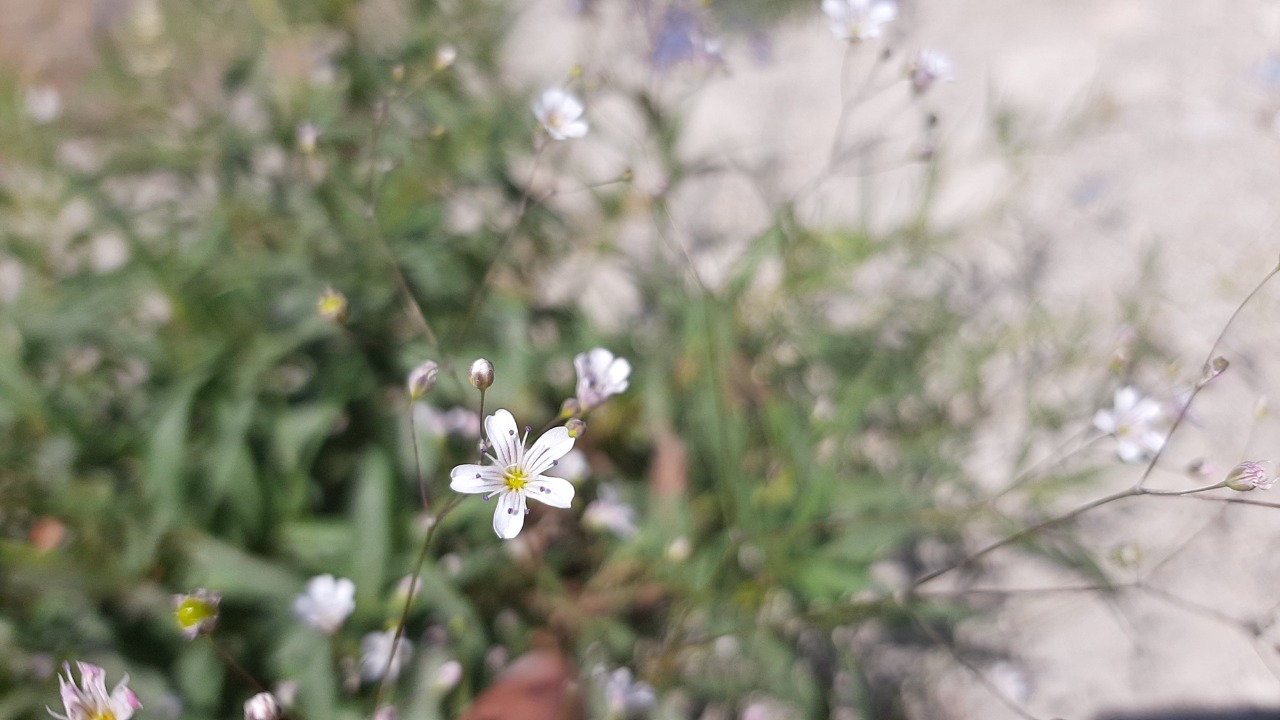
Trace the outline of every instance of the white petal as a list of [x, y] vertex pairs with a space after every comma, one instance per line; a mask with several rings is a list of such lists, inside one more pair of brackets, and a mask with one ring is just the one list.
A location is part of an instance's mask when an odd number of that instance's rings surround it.
[[894, 2], [878, 2], [871, 7], [868, 16], [868, 21], [877, 24], [883, 24], [895, 20], [899, 10]]
[[523, 446], [517, 425], [511, 413], [504, 409], [500, 409], [486, 419], [485, 424], [487, 438], [492, 446], [494, 455], [501, 470], [519, 463], [523, 454]]
[[843, 0], [823, 0], [822, 5], [822, 9], [825, 14], [833, 19], [842, 19], [848, 6]]
[[609, 367], [607, 375], [608, 385], [613, 392], [618, 393], [625, 391], [628, 386], [628, 378], [631, 371], [630, 363], [624, 358], [617, 358]]
[[573, 485], [566, 480], [557, 477], [541, 476], [527, 483], [526, 490], [528, 497], [554, 507], [563, 508], [570, 508], [575, 493]]
[[614, 355], [608, 350], [604, 348], [595, 348], [589, 352], [587, 364], [591, 374], [598, 377], [603, 377], [606, 373], [609, 366], [614, 361]]
[[533, 477], [541, 474], [552, 467], [554, 463], [570, 451], [573, 447], [575, 439], [569, 436], [568, 429], [562, 426], [550, 429], [540, 437], [536, 441], [525, 457], [522, 467], [528, 476]]
[[1093, 425], [1099, 430], [1105, 433], [1114, 434], [1117, 429], [1117, 425], [1114, 414], [1110, 411], [1104, 410], [1098, 410], [1093, 419]]
[[1139, 443], [1132, 440], [1121, 440], [1117, 445], [1117, 453], [1123, 461], [1131, 463], [1137, 463], [1144, 459], [1145, 454], [1145, 450]]
[[517, 536], [523, 527], [526, 505], [522, 492], [505, 492], [500, 495], [495, 510], [493, 527], [497, 535], [503, 539], [511, 539]]
[[502, 471], [492, 466], [485, 466], [469, 464], [456, 466], [451, 472], [451, 489], [456, 492], [470, 494], [487, 493], [504, 489], [505, 485], [503, 480]]
[[1137, 390], [1130, 386], [1126, 386], [1117, 390], [1114, 397], [1114, 409], [1117, 415], [1125, 415], [1138, 404], [1141, 397]]
[[1159, 452], [1164, 446], [1167, 436], [1163, 433], [1150, 430], [1142, 433], [1141, 438], [1141, 443], [1149, 452], [1154, 453]]
[[556, 139], [575, 139], [584, 137], [588, 132], [589, 126], [586, 120], [580, 119], [576, 119], [561, 128], [559, 135]]

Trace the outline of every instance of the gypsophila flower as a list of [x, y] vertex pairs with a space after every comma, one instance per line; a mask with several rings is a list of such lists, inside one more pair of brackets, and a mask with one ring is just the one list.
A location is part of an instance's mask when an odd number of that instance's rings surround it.
[[325, 633], [331, 635], [337, 631], [349, 615], [354, 611], [355, 605], [354, 597], [355, 589], [354, 583], [347, 578], [335, 579], [333, 575], [326, 574], [311, 578], [304, 593], [295, 598], [292, 608], [295, 615], [304, 622]]
[[906, 74], [911, 83], [913, 91], [917, 94], [921, 94], [925, 92], [938, 82], [949, 82], [953, 79], [953, 67], [949, 58], [941, 52], [929, 49], [921, 49], [907, 65]]
[[1234, 467], [1228, 475], [1224, 483], [1226, 487], [1239, 491], [1248, 491], [1256, 489], [1269, 490], [1277, 480], [1269, 474], [1267, 467], [1270, 461], [1245, 461]]
[[1164, 411], [1160, 403], [1149, 398], [1144, 398], [1134, 387], [1124, 387], [1115, 392], [1113, 410], [1098, 410], [1093, 419], [1093, 423], [1096, 428], [1115, 437], [1117, 441], [1117, 453], [1124, 462], [1138, 462], [1161, 450], [1165, 441], [1165, 434], [1159, 429], [1164, 419]]
[[186, 639], [191, 640], [201, 634], [209, 634], [215, 629], [218, 619], [218, 611], [221, 595], [202, 588], [191, 594], [181, 594], [173, 596], [174, 618]]
[[561, 88], [553, 87], [544, 91], [532, 105], [533, 113], [549, 136], [556, 140], [583, 138], [587, 133], [589, 128], [587, 121], [582, 118], [584, 107], [581, 101], [574, 95]]
[[632, 673], [628, 668], [622, 667], [608, 673], [603, 666], [597, 666], [592, 673], [596, 682], [602, 689], [604, 701], [604, 717], [610, 720], [619, 720], [647, 711], [652, 708], [656, 700], [656, 696], [651, 686], [643, 681], [633, 680]]
[[282, 715], [281, 706], [270, 692], [262, 692], [253, 696], [244, 703], [244, 720], [278, 720]]
[[412, 643], [401, 637], [394, 653], [392, 649], [396, 634], [394, 629], [381, 632], [372, 632], [365, 635], [361, 642], [361, 677], [365, 682], [379, 681], [386, 672], [388, 681], [393, 681], [398, 677], [403, 665], [411, 659], [413, 650]]
[[879, 37], [883, 34], [883, 27], [897, 18], [898, 11], [897, 4], [891, 0], [823, 0], [822, 6], [823, 12], [827, 15], [832, 32], [838, 39], [852, 42]]
[[574, 359], [574, 365], [577, 371], [576, 397], [579, 412], [586, 412], [598, 406], [610, 397], [628, 390], [628, 379], [631, 369], [629, 362], [625, 358], [616, 357], [609, 351], [603, 348], [596, 348], [586, 353], [577, 354]]
[[331, 288], [326, 288], [317, 301], [317, 312], [325, 320], [337, 324], [345, 322], [348, 310], [348, 303], [345, 296]]
[[451, 470], [451, 488], [459, 493], [483, 494], [486, 500], [498, 496], [492, 527], [500, 538], [509, 539], [516, 537], [523, 527], [528, 497], [558, 508], [569, 508], [575, 493], [572, 484], [563, 478], [543, 475], [571, 450], [575, 441], [564, 427], [556, 427], [547, 431], [526, 451], [527, 432], [522, 436], [511, 413], [503, 408], [485, 419], [485, 430], [492, 452], [487, 456], [493, 464], [487, 465], [463, 464]]
[[65, 674], [59, 674], [60, 692], [65, 714], [59, 714], [46, 707], [51, 716], [62, 720], [127, 720], [142, 706], [136, 695], [127, 687], [128, 675], [123, 678], [108, 695], [105, 684], [105, 672], [102, 667], [88, 663], [76, 662], [81, 677], [78, 686], [73, 680], [69, 664], [63, 664]]
[[584, 512], [583, 522], [586, 527], [600, 531], [608, 531], [621, 538], [628, 538], [637, 532], [634, 508], [622, 501], [616, 489], [609, 485], [601, 485], [598, 491], [597, 499], [590, 503]]

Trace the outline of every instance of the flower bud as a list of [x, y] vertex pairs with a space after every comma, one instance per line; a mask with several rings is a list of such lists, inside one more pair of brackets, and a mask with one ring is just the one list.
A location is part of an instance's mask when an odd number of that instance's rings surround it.
[[271, 693], [263, 692], [255, 695], [244, 703], [244, 714], [245, 720], [277, 720], [283, 715], [279, 704]]
[[457, 57], [458, 52], [456, 46], [448, 44], [444, 44], [437, 48], [434, 58], [434, 66], [437, 71], [445, 70], [453, 65]]
[[345, 322], [347, 316], [348, 304], [346, 297], [342, 294], [330, 288], [326, 288], [317, 302], [317, 310], [319, 315], [326, 320], [338, 324]]
[[1234, 467], [1228, 475], [1224, 483], [1228, 488], [1239, 491], [1249, 491], [1255, 489], [1269, 490], [1275, 482], [1275, 478], [1270, 477], [1265, 466], [1266, 462], [1258, 461], [1245, 461]]
[[1200, 381], [1200, 386], [1206, 384], [1214, 379], [1228, 368], [1230, 363], [1228, 359], [1221, 356], [1213, 358], [1203, 369]]
[[580, 404], [576, 398], [567, 398], [562, 404], [560, 414], [562, 418], [568, 418], [576, 416], [580, 414], [581, 410]]
[[495, 379], [495, 372], [493, 364], [484, 358], [480, 358], [473, 362], [469, 370], [468, 376], [472, 385], [482, 392], [488, 389], [493, 383]]
[[578, 418], [572, 418], [564, 424], [571, 438], [577, 438], [585, 434], [588, 425], [582, 420]]
[[435, 386], [438, 372], [438, 365], [433, 361], [427, 360], [410, 372], [407, 383], [409, 395], [412, 401], [417, 401]]
[[190, 640], [202, 634], [209, 634], [215, 629], [218, 619], [218, 608], [221, 598], [220, 593], [211, 592], [202, 588], [191, 594], [181, 594], [173, 596], [174, 617], [185, 638]]

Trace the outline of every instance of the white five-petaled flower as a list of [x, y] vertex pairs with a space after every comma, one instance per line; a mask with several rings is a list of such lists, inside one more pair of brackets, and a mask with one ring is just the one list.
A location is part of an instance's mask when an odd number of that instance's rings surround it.
[[141, 705], [137, 697], [127, 686], [128, 676], [124, 677], [108, 695], [106, 688], [104, 668], [88, 663], [76, 662], [81, 677], [78, 686], [73, 680], [69, 664], [64, 664], [65, 675], [59, 674], [60, 692], [65, 714], [59, 714], [47, 708], [50, 715], [61, 720], [128, 720]]
[[1096, 428], [1117, 438], [1117, 453], [1124, 462], [1138, 462], [1160, 451], [1166, 440], [1165, 434], [1160, 427], [1165, 414], [1160, 402], [1142, 396], [1135, 388], [1128, 386], [1115, 391], [1113, 410], [1099, 410], [1092, 420]]
[[852, 42], [882, 36], [883, 26], [896, 19], [898, 12], [897, 4], [892, 0], [823, 0], [822, 9], [828, 18], [832, 32], [838, 39]]
[[331, 635], [335, 633], [355, 608], [355, 587], [352, 581], [345, 578], [335, 579], [333, 575], [326, 574], [311, 578], [308, 582], [306, 591], [295, 599], [292, 607], [295, 616], [313, 627]]
[[907, 66], [906, 71], [914, 92], [921, 95], [938, 82], [948, 82], [953, 80], [953, 67], [950, 59], [943, 53], [929, 49], [920, 49]]
[[577, 371], [576, 395], [580, 412], [586, 412], [602, 403], [611, 396], [626, 391], [631, 367], [627, 359], [616, 357], [605, 348], [596, 348], [586, 353], [577, 354], [574, 359], [574, 365]]
[[487, 457], [493, 462], [489, 465], [466, 464], [457, 466], [451, 471], [451, 489], [461, 493], [484, 494], [486, 500], [498, 496], [493, 525], [496, 534], [503, 539], [515, 538], [523, 527], [529, 497], [554, 507], [569, 508], [574, 496], [574, 488], [570, 482], [561, 478], [544, 475], [557, 461], [571, 450], [575, 441], [563, 426], [550, 429], [535, 441], [532, 447], [526, 450], [527, 431], [522, 437], [511, 413], [503, 408], [485, 419], [485, 432], [492, 451]]
[[394, 681], [398, 676], [404, 663], [411, 659], [413, 651], [412, 643], [402, 637], [395, 643], [396, 630], [392, 629], [384, 632], [370, 632], [363, 637], [361, 643], [361, 677], [367, 682], [379, 681], [386, 672], [388, 681]]
[[559, 87], [545, 89], [532, 106], [533, 113], [551, 138], [558, 140], [581, 138], [587, 134], [589, 127], [587, 121], [583, 118], [584, 106], [576, 96]]

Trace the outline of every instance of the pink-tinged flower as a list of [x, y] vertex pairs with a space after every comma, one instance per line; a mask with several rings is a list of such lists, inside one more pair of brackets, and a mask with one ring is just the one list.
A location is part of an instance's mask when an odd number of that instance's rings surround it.
[[173, 596], [174, 617], [185, 638], [191, 640], [202, 634], [209, 634], [215, 629], [218, 619], [218, 609], [221, 597], [220, 593], [212, 592], [202, 588], [193, 593]]
[[1117, 441], [1117, 453], [1124, 462], [1139, 462], [1160, 451], [1167, 439], [1161, 427], [1165, 414], [1160, 403], [1149, 398], [1144, 398], [1134, 387], [1124, 387], [1115, 392], [1113, 410], [1098, 410], [1093, 419], [1093, 423], [1096, 428], [1115, 437]]
[[251, 697], [244, 705], [244, 720], [279, 720], [282, 716], [282, 709], [275, 696], [268, 692], [261, 692]]
[[1224, 482], [1227, 487], [1239, 491], [1249, 491], [1255, 489], [1270, 490], [1276, 481], [1275, 477], [1270, 476], [1267, 467], [1269, 461], [1245, 461], [1234, 467]]
[[615, 357], [609, 350], [602, 348], [596, 348], [586, 353], [577, 354], [574, 359], [574, 365], [577, 371], [576, 395], [579, 412], [586, 412], [601, 404], [610, 397], [627, 390], [631, 367], [627, 359]]
[[921, 95], [938, 82], [948, 82], [953, 80], [953, 67], [950, 59], [943, 53], [929, 49], [921, 49], [907, 65], [906, 71], [914, 92]]
[[583, 519], [584, 525], [592, 529], [610, 532], [620, 538], [628, 538], [637, 532], [635, 520], [635, 509], [621, 499], [616, 489], [609, 485], [601, 485], [598, 491], [597, 499], [590, 503], [584, 512]]
[[451, 471], [451, 487], [455, 492], [485, 495], [486, 500], [498, 496], [493, 525], [496, 534], [503, 539], [515, 538], [522, 528], [527, 510], [526, 500], [531, 498], [553, 507], [569, 508], [574, 496], [573, 484], [563, 478], [543, 475], [571, 450], [575, 442], [565, 427], [556, 427], [547, 431], [526, 451], [527, 432], [521, 436], [511, 413], [503, 408], [485, 419], [485, 430], [492, 452], [487, 456], [493, 463], [489, 465], [466, 464], [457, 466]]
[[553, 87], [544, 91], [532, 105], [533, 113], [551, 138], [558, 140], [582, 138], [587, 134], [589, 127], [587, 121], [582, 118], [584, 107], [581, 101], [574, 95], [561, 88]]
[[883, 27], [897, 18], [898, 12], [897, 4], [892, 0], [823, 0], [822, 8], [828, 19], [832, 32], [838, 39], [852, 42], [879, 37], [883, 34]]
[[51, 709], [46, 708], [52, 716], [61, 720], [127, 720], [142, 706], [136, 695], [127, 687], [128, 679], [127, 674], [108, 695], [105, 684], [105, 671], [101, 666], [77, 661], [80, 677], [78, 686], [73, 680], [69, 664], [64, 664], [65, 675], [59, 674], [60, 692], [65, 714], [56, 713]]
[[309, 625], [330, 635], [336, 632], [355, 608], [354, 583], [347, 578], [335, 579], [333, 575], [326, 574], [311, 578], [308, 582], [306, 591], [295, 599], [292, 608], [295, 615]]

